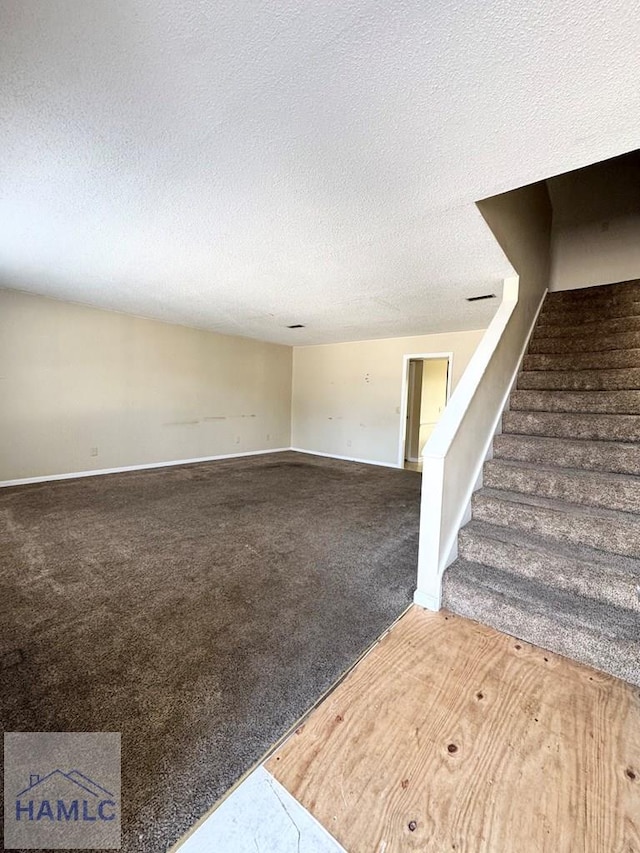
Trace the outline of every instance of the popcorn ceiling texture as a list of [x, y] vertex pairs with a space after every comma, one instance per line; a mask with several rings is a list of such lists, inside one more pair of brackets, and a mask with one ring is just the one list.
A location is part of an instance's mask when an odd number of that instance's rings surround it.
[[[468, 304], [463, 297], [497, 291], [509, 268], [473, 201], [640, 147], [638, 87], [640, 20], [633, 2], [492, 0], [327, 3], [315, 0], [246, 4], [164, 0], [48, 0], [5, 0], [0, 7], [0, 148], [0, 285], [171, 321], [283, 343], [317, 343], [484, 328], [495, 310], [496, 302]], [[290, 323], [305, 323], [306, 329], [286, 330]]]

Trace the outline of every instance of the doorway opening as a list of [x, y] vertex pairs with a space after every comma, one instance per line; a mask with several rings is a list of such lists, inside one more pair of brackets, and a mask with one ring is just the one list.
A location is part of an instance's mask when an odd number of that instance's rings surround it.
[[421, 472], [424, 449], [432, 433], [444, 410], [450, 394], [451, 372], [451, 354], [405, 356], [405, 364], [403, 388], [403, 402], [404, 416], [401, 420], [401, 452], [398, 466]]

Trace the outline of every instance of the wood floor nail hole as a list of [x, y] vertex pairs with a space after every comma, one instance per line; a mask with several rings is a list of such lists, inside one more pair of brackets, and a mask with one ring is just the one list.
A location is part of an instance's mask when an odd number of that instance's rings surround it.
[[478, 692], [476, 695], [477, 700], [481, 701], [484, 697], [484, 695], [482, 692]]
[[417, 827], [417, 823], [415, 820], [411, 820], [408, 824], [408, 827], [409, 831], [413, 832], [415, 831]]
[[516, 650], [521, 650], [521, 648], [522, 648], [520, 644], [516, 644], [515, 647]]
[[458, 748], [456, 744], [452, 743], [448, 744], [447, 749], [450, 754], [453, 754], [457, 752]]
[[636, 773], [631, 768], [627, 768], [625, 772], [625, 775], [632, 781], [636, 781], [637, 777]]

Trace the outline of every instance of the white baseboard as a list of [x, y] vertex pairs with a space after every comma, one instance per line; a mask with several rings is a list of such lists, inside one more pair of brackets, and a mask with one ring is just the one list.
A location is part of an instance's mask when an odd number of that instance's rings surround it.
[[441, 605], [439, 597], [434, 596], [424, 592], [424, 591], [417, 589], [414, 593], [413, 600], [415, 604], [431, 611], [438, 611], [441, 609]]
[[229, 459], [289, 451], [303, 453], [311, 455], [384, 467], [399, 468], [396, 464], [331, 454], [294, 447], [282, 447], [277, 448], [209, 456], [135, 465], [57, 474], [0, 481], [0, 488], [50, 482], [63, 480], [130, 472]]
[[10, 480], [0, 482], [0, 488], [23, 485], [42, 483], [46, 482], [128, 472], [146, 470], [190, 464], [253, 456], [282, 452], [292, 450], [290, 447], [277, 448], [218, 455], [128, 466], [51, 475]]
[[354, 462], [382, 467], [386, 467], [396, 469], [399, 467], [396, 463], [388, 463], [366, 459], [314, 451], [296, 447], [291, 447], [290, 450], [297, 452], [320, 457], [336, 459], [338, 460]]

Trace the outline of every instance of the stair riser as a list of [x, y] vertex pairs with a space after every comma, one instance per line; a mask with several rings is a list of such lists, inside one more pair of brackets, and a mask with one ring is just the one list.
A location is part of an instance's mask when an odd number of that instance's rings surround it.
[[615, 390], [634, 390], [640, 388], [640, 368], [582, 371], [532, 371], [522, 372], [519, 376], [517, 386], [518, 390], [566, 390], [570, 391]]
[[534, 411], [576, 413], [626, 414], [640, 415], [640, 391], [633, 390], [615, 391], [595, 391], [579, 392], [536, 390], [518, 390], [513, 392], [510, 398], [510, 408], [515, 411]]
[[528, 352], [532, 354], [541, 353], [551, 354], [570, 353], [601, 352], [624, 349], [640, 349], [640, 332], [630, 331], [608, 336], [599, 334], [589, 336], [585, 338], [540, 338], [531, 340]]
[[640, 442], [640, 416], [628, 415], [590, 415], [536, 412], [507, 411], [503, 415], [503, 433], [588, 440]]
[[611, 583], [602, 583], [602, 575], [594, 568], [585, 563], [535, 551], [513, 544], [475, 535], [463, 528], [460, 533], [458, 553], [464, 559], [490, 566], [558, 588], [640, 613], [640, 600], [636, 591], [640, 578], [614, 576]]
[[550, 292], [547, 296], [546, 305], [563, 305], [573, 306], [595, 301], [618, 302], [640, 300], [640, 280], [630, 280], [630, 281], [590, 287]]
[[573, 370], [594, 370], [620, 368], [640, 368], [640, 349], [632, 349], [628, 350], [613, 350], [597, 353], [555, 354], [529, 354], [524, 357], [523, 370], [528, 371], [550, 370], [554, 371]]
[[525, 613], [515, 604], [488, 590], [447, 581], [447, 574], [443, 585], [443, 606], [461, 616], [489, 625], [502, 632], [551, 651], [571, 658], [634, 684], [640, 685], [640, 675], [637, 660], [637, 649], [631, 648], [629, 643], [620, 642], [618, 654], [607, 656], [602, 648], [598, 638], [585, 629], [559, 630], [553, 619], [534, 613]]
[[640, 316], [640, 300], [615, 304], [590, 305], [582, 307], [562, 306], [542, 308], [538, 320], [538, 327], [541, 329], [548, 326], [574, 326], [584, 323], [597, 322], [600, 318], [604, 321], [614, 319]]
[[532, 336], [532, 341], [547, 340], [554, 338], [572, 339], [587, 338], [594, 336], [608, 336], [628, 332], [640, 332], [640, 315], [609, 320], [583, 323], [572, 326], [560, 326], [550, 325], [541, 327], [537, 325]]
[[580, 519], [571, 514], [546, 508], [505, 501], [483, 494], [482, 491], [475, 493], [472, 502], [472, 517], [502, 526], [513, 527], [547, 537], [555, 541], [582, 544], [636, 558], [640, 555], [640, 523], [623, 523], [615, 519], [590, 517]]
[[636, 513], [640, 511], [640, 480], [630, 479], [611, 482], [595, 473], [591, 474], [577, 475], [563, 469], [556, 471], [531, 469], [508, 465], [498, 460], [484, 464], [483, 484], [490, 488], [564, 501], [574, 504]]
[[545, 440], [527, 436], [519, 436], [511, 434], [501, 434], [494, 439], [494, 458], [565, 467], [612, 473], [628, 474], [640, 476], [640, 444], [633, 446], [608, 442], [568, 442], [563, 446], [557, 446], [551, 439], [549, 444], [545, 446]]

